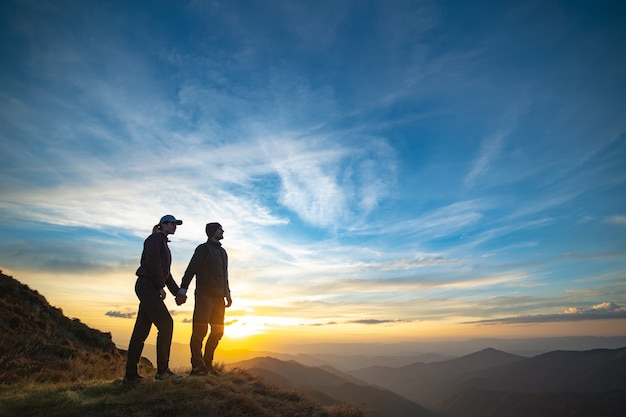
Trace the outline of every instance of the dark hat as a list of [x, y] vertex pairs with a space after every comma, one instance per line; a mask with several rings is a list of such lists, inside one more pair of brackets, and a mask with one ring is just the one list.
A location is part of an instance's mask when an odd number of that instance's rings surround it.
[[182, 220], [177, 220], [174, 216], [170, 215], [166, 215], [162, 217], [159, 223], [160, 224], [167, 223], [165, 222], [170, 222], [174, 223], [178, 225], [182, 225]]
[[214, 222], [206, 224], [205, 232], [210, 239], [221, 226], [219, 223]]

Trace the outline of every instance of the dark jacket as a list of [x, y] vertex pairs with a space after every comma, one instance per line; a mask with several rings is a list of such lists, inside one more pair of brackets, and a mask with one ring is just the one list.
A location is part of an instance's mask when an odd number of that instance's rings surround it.
[[171, 260], [172, 262], [171, 253], [167, 243], [168, 241], [167, 236], [162, 233], [158, 232], [150, 235], [144, 242], [144, 246], [139, 267], [136, 272], [136, 276], [148, 278], [157, 291], [161, 289], [167, 285], [168, 289], [175, 295], [178, 291], [178, 287], [173, 278], [170, 272]]
[[190, 283], [195, 274], [196, 278], [196, 294], [204, 296], [220, 296], [225, 297], [230, 296], [230, 291], [228, 277], [228, 257], [220, 242], [209, 241], [197, 247], [191, 259], [182, 279], [181, 288], [188, 289]]

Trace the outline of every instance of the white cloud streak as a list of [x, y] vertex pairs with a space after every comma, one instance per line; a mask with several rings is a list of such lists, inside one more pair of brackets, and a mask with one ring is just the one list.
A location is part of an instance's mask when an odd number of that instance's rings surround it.
[[475, 321], [467, 323], [492, 324], [524, 324], [537, 323], [560, 322], [568, 322], [592, 320], [621, 319], [626, 319], [626, 308], [611, 302], [605, 302], [588, 308], [582, 308], [572, 307], [566, 308], [562, 313], [548, 314], [524, 315]]

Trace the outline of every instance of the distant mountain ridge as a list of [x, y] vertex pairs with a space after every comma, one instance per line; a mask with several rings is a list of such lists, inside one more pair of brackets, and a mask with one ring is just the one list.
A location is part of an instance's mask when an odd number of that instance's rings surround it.
[[421, 404], [434, 404], [433, 399], [438, 397], [445, 388], [453, 381], [459, 378], [464, 374], [521, 360], [523, 357], [489, 348], [461, 357], [446, 361], [431, 363], [416, 363], [397, 368], [385, 367], [371, 367], [350, 372], [350, 374], [367, 382], [387, 388]]
[[[334, 356], [342, 356], [337, 352], [349, 352], [353, 357], [364, 356], [371, 358], [382, 356], [410, 357], [428, 352], [436, 352], [438, 356], [443, 356], [443, 360], [462, 356], [488, 348], [510, 353], [526, 357], [531, 357], [545, 353], [560, 350], [585, 351], [599, 348], [614, 349], [626, 346], [626, 329], [623, 336], [560, 336], [521, 338], [479, 338], [459, 340], [417, 341], [378, 343], [371, 342], [351, 343], [331, 343], [297, 344], [285, 346], [282, 351], [307, 352], [306, 354], [320, 358]], [[403, 364], [375, 363], [379, 365], [400, 366], [414, 362], [434, 362], [430, 360], [418, 359]], [[366, 366], [350, 367], [351, 370], [365, 368]]]
[[[295, 361], [283, 361], [270, 357], [256, 358], [234, 364], [281, 386], [305, 390], [319, 402], [347, 401], [349, 390], [362, 398], [362, 403], [376, 412], [396, 417], [426, 415], [453, 417], [500, 417], [505, 416], [612, 417], [621, 416], [626, 407], [626, 348], [612, 349], [595, 349], [587, 351], [554, 351], [528, 358], [489, 348], [465, 356], [445, 361], [429, 363], [416, 363], [395, 368], [382, 366], [374, 366], [346, 373], [327, 367], [307, 367]], [[412, 401], [411, 406], [419, 405], [418, 411], [403, 408], [406, 404], [390, 393], [395, 393]], [[363, 383], [370, 383], [371, 387], [363, 387]], [[379, 390], [378, 386], [390, 391]]]
[[534, 357], [468, 375], [466, 379], [458, 385], [489, 390], [533, 393], [556, 392], [587, 392], [626, 391], [626, 347], [619, 349], [598, 349], [580, 352], [576, 351], [559, 351], [551, 352]]
[[529, 358], [513, 355], [493, 349], [488, 349], [448, 361], [428, 364], [418, 363], [397, 368], [381, 367], [371, 367], [349, 373], [353, 376], [389, 389], [431, 409], [450, 417], [498, 417], [505, 415], [585, 416], [592, 417], [622, 415], [616, 410], [626, 410], [626, 348], [614, 349], [596, 349], [588, 351], [555, 351]]

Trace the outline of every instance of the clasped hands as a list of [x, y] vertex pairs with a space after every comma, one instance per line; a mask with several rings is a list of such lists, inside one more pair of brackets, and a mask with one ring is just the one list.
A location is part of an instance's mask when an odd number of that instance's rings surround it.
[[181, 305], [185, 303], [187, 299], [187, 296], [188, 295], [179, 293], [175, 297], [176, 305], [180, 306]]

